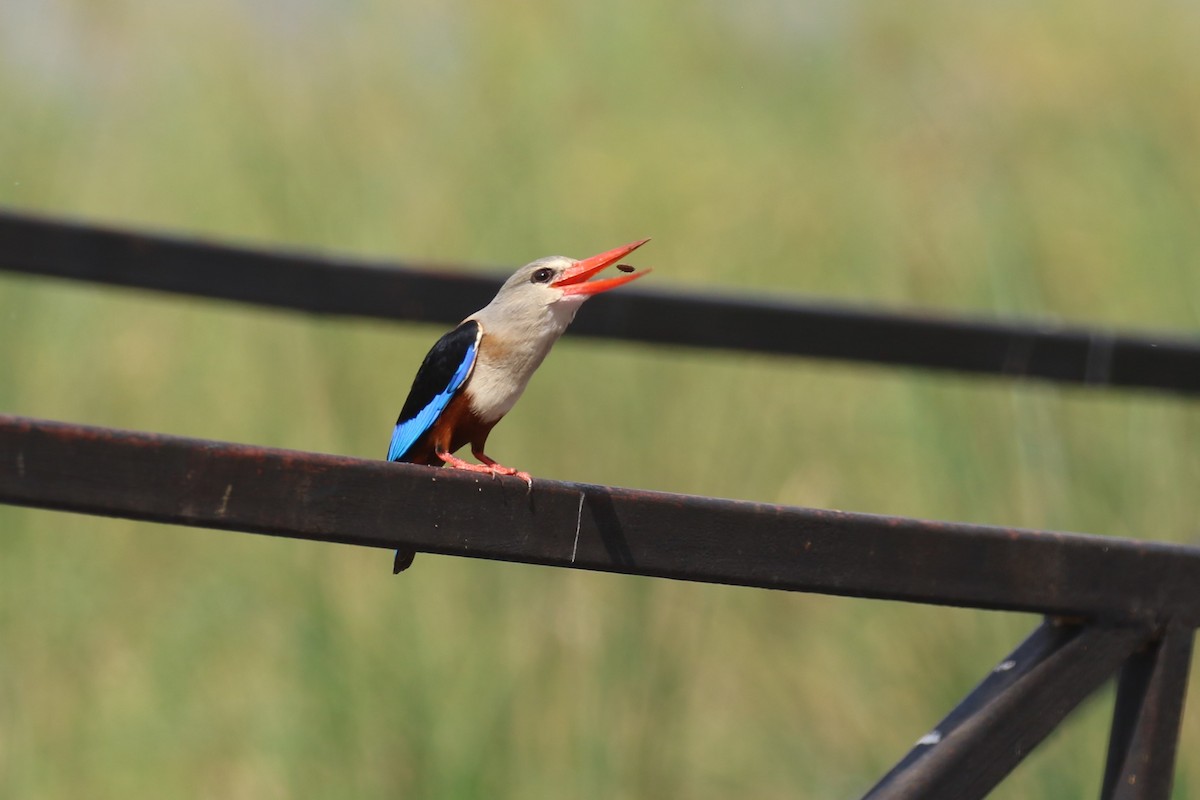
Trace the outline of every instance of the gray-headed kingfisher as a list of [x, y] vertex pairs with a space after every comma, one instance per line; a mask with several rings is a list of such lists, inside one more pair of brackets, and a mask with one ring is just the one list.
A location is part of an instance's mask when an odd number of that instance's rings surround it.
[[[562, 256], [545, 257], [521, 267], [504, 283], [492, 301], [436, 341], [420, 366], [393, 431], [387, 460], [456, 468], [498, 476], [517, 476], [532, 486], [530, 474], [499, 464], [483, 451], [490, 431], [518, 400], [531, 377], [587, 298], [642, 277], [648, 270], [596, 280], [589, 279], [647, 242], [643, 239], [580, 261]], [[398, 550], [393, 571], [403, 571], [414, 559], [412, 551]], [[467, 443], [479, 464], [467, 462], [453, 453]]]

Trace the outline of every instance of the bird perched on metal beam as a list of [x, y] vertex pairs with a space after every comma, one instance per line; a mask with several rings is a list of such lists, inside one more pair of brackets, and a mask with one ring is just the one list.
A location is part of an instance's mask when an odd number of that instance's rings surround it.
[[[561, 256], [546, 256], [520, 268], [505, 282], [491, 302], [437, 341], [421, 364], [394, 428], [387, 460], [449, 467], [500, 476], [517, 476], [533, 487], [530, 474], [499, 464], [483, 451], [490, 431], [517, 402], [532, 375], [588, 298], [644, 276], [649, 270], [595, 280], [589, 279], [647, 242], [646, 238], [580, 261]], [[398, 549], [393, 569], [397, 573], [410, 566], [415, 553]], [[467, 462], [453, 454], [467, 443], [479, 464]], [[621, 271], [629, 273], [631, 268], [619, 264]]]

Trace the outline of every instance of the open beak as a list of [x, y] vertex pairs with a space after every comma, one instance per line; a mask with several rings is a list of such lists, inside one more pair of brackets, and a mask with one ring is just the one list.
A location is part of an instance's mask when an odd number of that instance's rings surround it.
[[650, 239], [643, 239], [579, 261], [571, 267], [563, 271], [558, 279], [550, 285], [561, 290], [564, 294], [589, 296], [612, 289], [636, 279], [648, 273], [649, 269], [630, 274], [592, 281], [587, 280], [605, 268], [616, 263], [622, 258], [646, 243]]

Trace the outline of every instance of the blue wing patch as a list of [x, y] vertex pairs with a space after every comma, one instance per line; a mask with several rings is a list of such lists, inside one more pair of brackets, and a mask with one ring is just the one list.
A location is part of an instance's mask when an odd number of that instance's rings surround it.
[[476, 321], [468, 321], [441, 338], [428, 353], [418, 372], [392, 435], [387, 457], [389, 461], [400, 461], [419, 439], [431, 428], [455, 394], [467, 380], [475, 363], [482, 328]]

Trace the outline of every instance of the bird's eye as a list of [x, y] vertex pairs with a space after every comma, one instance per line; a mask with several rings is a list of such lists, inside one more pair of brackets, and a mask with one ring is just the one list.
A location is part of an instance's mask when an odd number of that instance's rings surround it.
[[536, 283], [548, 283], [555, 273], [551, 268], [540, 268], [534, 272], [531, 278], [531, 282]]

